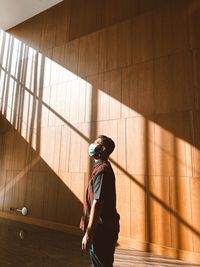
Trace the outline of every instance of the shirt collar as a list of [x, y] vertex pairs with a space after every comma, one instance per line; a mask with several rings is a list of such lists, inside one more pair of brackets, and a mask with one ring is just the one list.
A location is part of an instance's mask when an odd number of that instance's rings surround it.
[[97, 159], [99, 160], [95, 160], [94, 164], [94, 168], [95, 167], [100, 164], [104, 162], [107, 162], [109, 160], [105, 159]]

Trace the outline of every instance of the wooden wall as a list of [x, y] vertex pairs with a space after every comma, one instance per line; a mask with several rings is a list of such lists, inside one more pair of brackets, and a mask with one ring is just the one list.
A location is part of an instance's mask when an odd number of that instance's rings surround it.
[[[45, 171], [44, 179], [48, 179], [48, 191], [52, 190], [53, 198], [60, 197], [62, 207], [73, 205], [66, 198], [72, 194], [76, 197], [76, 203], [83, 200], [86, 183], [90, 168], [90, 163], [87, 153], [88, 145], [99, 133], [111, 136], [117, 145], [111, 159], [116, 176], [117, 194], [117, 204], [121, 219], [120, 243], [140, 249], [146, 249], [159, 254], [168, 255], [195, 262], [200, 262], [200, 151], [200, 115], [200, 77], [199, 73], [200, 59], [199, 49], [200, 45], [199, 29], [200, 15], [200, 0], [194, 0], [83, 0], [66, 0], [21, 24], [9, 30], [9, 34], [1, 33], [1, 112], [13, 126], [44, 161], [49, 169]], [[16, 141], [11, 147], [7, 130], [3, 135], [6, 157], [1, 153], [4, 162], [1, 166], [2, 171], [11, 171], [13, 177], [13, 171], [21, 171], [25, 168], [23, 156], [13, 157]], [[52, 198], [47, 198], [44, 205], [45, 209], [36, 211], [34, 217], [76, 226], [76, 218], [81, 214], [78, 208], [73, 215], [67, 212], [56, 217], [52, 210], [58, 208], [56, 203], [49, 212], [53, 215], [45, 218], [45, 210]], [[36, 198], [37, 190], [43, 190], [43, 167], [39, 167], [38, 185], [34, 188], [24, 180], [23, 191], [28, 197], [31, 193], [34, 201], [40, 201]], [[59, 193], [58, 183], [61, 179], [67, 188], [62, 186], [63, 195]], [[52, 178], [46, 178], [50, 168], [54, 173]], [[15, 160], [20, 163], [15, 168]]]
[[[35, 223], [44, 226], [48, 226], [47, 222], [53, 222], [62, 225], [78, 226], [80, 219], [80, 214], [82, 211], [82, 205], [83, 195], [77, 187], [77, 183], [81, 184], [80, 179], [84, 180], [84, 173], [74, 173], [70, 175], [63, 175], [62, 179], [57, 175], [41, 157], [21, 135], [21, 134], [12, 127], [6, 119], [2, 117], [0, 121], [1, 129], [1, 136], [0, 140], [1, 146], [0, 173], [1, 177], [0, 182], [0, 211], [1, 215], [7, 218], [20, 220], [30, 223]], [[21, 208], [25, 206], [28, 208], [28, 218], [21, 218], [15, 212], [11, 212], [9, 208]]]

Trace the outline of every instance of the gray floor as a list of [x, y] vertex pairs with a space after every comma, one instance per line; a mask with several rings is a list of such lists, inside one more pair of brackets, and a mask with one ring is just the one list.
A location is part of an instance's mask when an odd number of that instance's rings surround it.
[[[87, 253], [81, 252], [81, 239], [80, 237], [68, 235], [64, 233], [50, 230], [35, 226], [24, 224], [2, 219], [0, 219], [0, 267], [73, 267], [90, 267], [90, 262]], [[161, 267], [190, 266], [200, 266], [200, 265], [195, 265], [153, 255], [149, 253], [141, 252], [133, 250], [117, 248], [115, 255], [115, 262], [114, 267], [140, 267], [157, 266]]]

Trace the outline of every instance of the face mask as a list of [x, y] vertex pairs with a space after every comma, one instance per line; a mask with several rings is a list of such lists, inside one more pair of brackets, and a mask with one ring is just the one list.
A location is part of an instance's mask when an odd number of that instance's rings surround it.
[[95, 149], [97, 145], [92, 143], [91, 145], [90, 143], [89, 150], [89, 154], [91, 157], [95, 155], [96, 153]]

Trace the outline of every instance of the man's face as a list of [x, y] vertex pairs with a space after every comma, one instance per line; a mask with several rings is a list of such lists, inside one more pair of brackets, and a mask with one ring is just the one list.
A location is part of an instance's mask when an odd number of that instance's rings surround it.
[[96, 144], [97, 145], [96, 150], [96, 151], [101, 153], [101, 156], [106, 156], [105, 152], [106, 154], [106, 150], [102, 143], [102, 142], [101, 138], [97, 138], [94, 142], [94, 144]]

